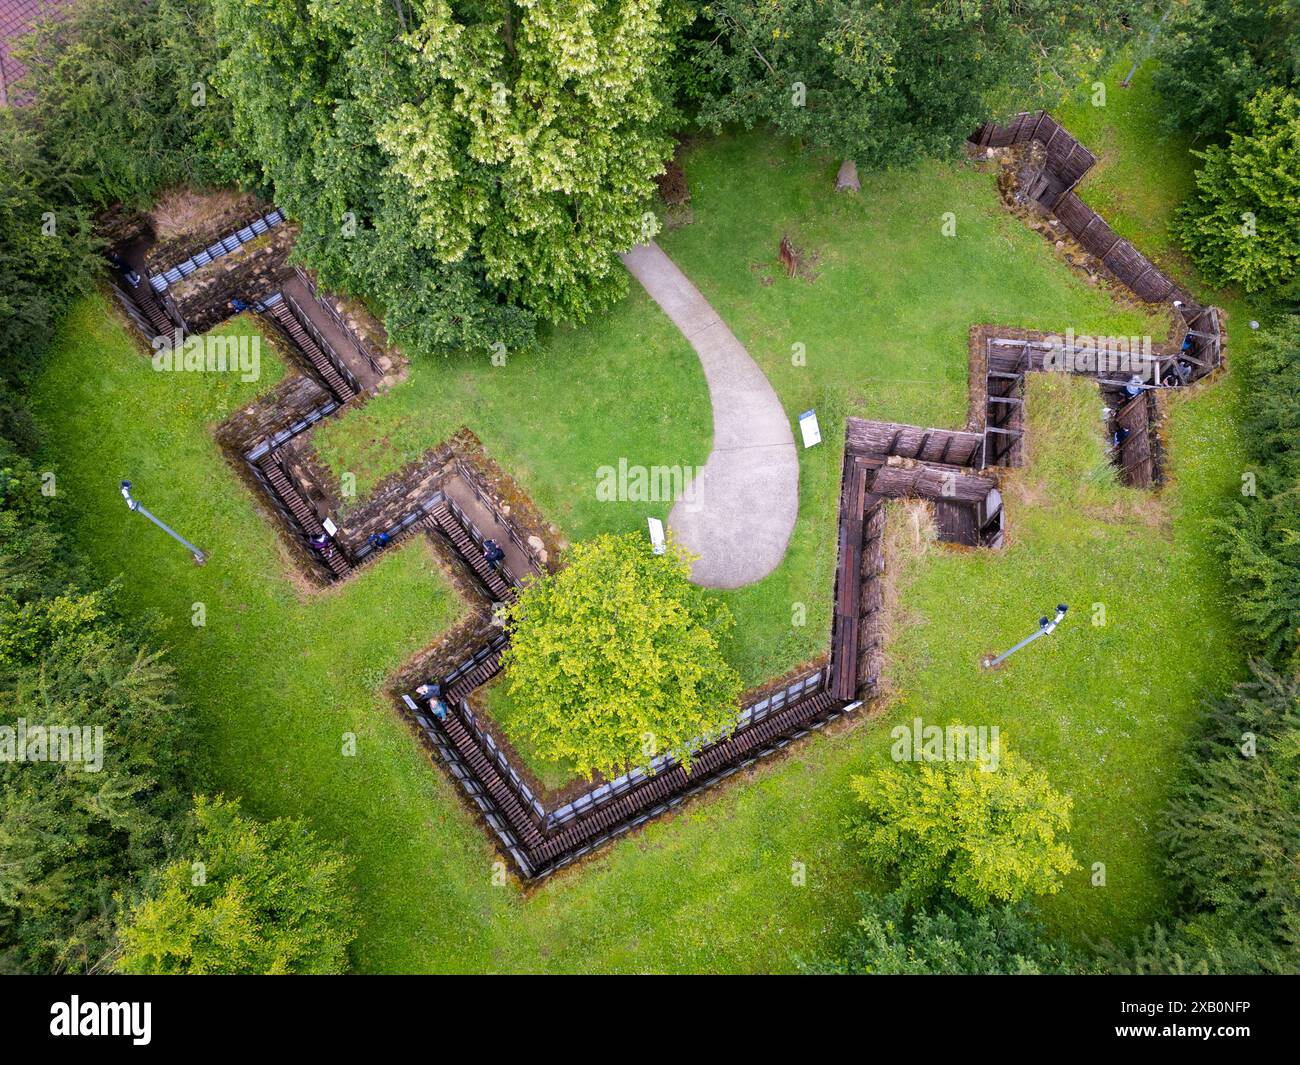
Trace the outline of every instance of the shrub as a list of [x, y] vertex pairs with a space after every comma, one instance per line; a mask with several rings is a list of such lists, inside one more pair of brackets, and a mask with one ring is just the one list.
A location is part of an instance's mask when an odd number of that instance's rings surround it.
[[994, 902], [1015, 902], [1031, 894], [1052, 894], [1060, 889], [1059, 877], [1079, 867], [1064, 837], [1069, 829], [1072, 800], [1051, 788], [1047, 777], [1002, 746], [997, 769], [984, 771], [976, 761], [945, 761], [892, 764], [868, 776], [854, 776], [850, 784], [862, 811], [849, 819], [850, 838], [864, 845], [866, 858], [880, 869], [894, 873], [921, 903], [945, 891], [980, 908]]
[[262, 824], [240, 813], [238, 802], [198, 797], [193, 808], [197, 834], [192, 859], [178, 860], [162, 870], [153, 894], [133, 908], [120, 933], [122, 952], [116, 966], [119, 972], [142, 974], [337, 974], [347, 968], [347, 949], [357, 929], [347, 861], [317, 840], [301, 820], [283, 818]]
[[1036, 915], [1025, 904], [995, 906], [979, 911], [950, 898], [941, 899], [926, 910], [913, 905], [906, 891], [895, 891], [882, 898], [862, 893], [859, 898], [862, 916], [836, 955], [807, 969], [814, 973], [852, 975], [1026, 975], [1080, 972], [1086, 964], [1067, 945], [1049, 937]]
[[701, 737], [722, 735], [734, 724], [742, 680], [722, 656], [718, 641], [735, 623], [727, 607], [689, 582], [689, 558], [676, 547], [656, 556], [639, 533], [620, 536], [606, 535], [572, 547], [566, 568], [529, 586], [508, 612], [514, 632], [505, 658], [511, 697], [526, 711], [529, 736], [544, 759], [567, 762], [588, 777], [597, 772], [609, 777], [667, 751], [679, 755], [689, 771], [692, 743]]

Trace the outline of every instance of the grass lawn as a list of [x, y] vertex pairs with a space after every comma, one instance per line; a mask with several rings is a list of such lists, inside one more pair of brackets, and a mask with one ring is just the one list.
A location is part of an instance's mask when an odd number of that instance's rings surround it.
[[[1046, 907], [1051, 923], [1073, 937], [1130, 934], [1153, 916], [1163, 889], [1151, 836], [1200, 690], [1222, 686], [1239, 668], [1205, 521], [1239, 481], [1234, 387], [1230, 380], [1174, 402], [1168, 430], [1173, 481], [1157, 499], [1116, 486], [1103, 460], [1096, 389], [1086, 382], [1035, 377], [1029, 391], [1032, 462], [1008, 484], [1010, 546], [998, 554], [918, 547], [901, 553], [889, 660], [894, 697], [883, 720], [821, 734], [526, 894], [493, 884], [497, 853], [377, 690], [387, 674], [459, 616], [460, 605], [422, 544], [388, 555], [345, 586], [303, 601], [269, 522], [212, 443], [211, 427], [262, 388], [204, 374], [155, 374], [97, 299], [87, 299], [63, 325], [35, 400], [50, 437], [48, 461], [75, 516], [77, 545], [106, 575], [129, 574], [122, 593], [130, 607], [154, 613], [203, 728], [202, 786], [242, 796], [256, 815], [302, 814], [354, 857], [363, 924], [353, 955], [361, 971], [764, 971], [786, 969], [837, 939], [852, 918], [855, 891], [873, 886], [843, 835], [849, 777], [888, 755], [890, 726], [913, 718], [992, 725], [1075, 799], [1074, 849], [1084, 867]], [[815, 406], [826, 444], [801, 454], [801, 513], [786, 561], [763, 583], [727, 595], [740, 621], [727, 653], [753, 684], [826, 648], [840, 442], [847, 413], [949, 427], [966, 418], [966, 330], [977, 321], [1094, 333], [1164, 333], [1164, 323], [1119, 305], [1066, 270], [1043, 241], [997, 207], [991, 176], [947, 164], [867, 179], [857, 198], [833, 193], [833, 166], [758, 135], [701, 140], [686, 159], [695, 221], [661, 239], [767, 372], [791, 415]], [[409, 381], [317, 434], [322, 456], [366, 487], [466, 423], [571, 539], [638, 527], [668, 505], [596, 504], [595, 469], [604, 464], [699, 464], [708, 453], [711, 422], [703, 376], [686, 342], [639, 290], [583, 329], [555, 330], [537, 354], [511, 356], [504, 367], [454, 362], [414, 366]], [[977, 670], [980, 653], [1016, 641], [1058, 600], [1073, 607], [1060, 631], [995, 675]], [[213, 554], [203, 569], [122, 506], [116, 482], [129, 475], [144, 503]], [[1142, 131], [1137, 120], [1078, 130], [1106, 159], [1123, 159]], [[779, 276], [774, 263], [783, 232], [813, 260], [815, 280]], [[1139, 172], [1148, 196], [1165, 203], [1187, 174], [1184, 155], [1177, 176]], [[1089, 886], [1092, 863], [1106, 864], [1106, 888]], [[207, 604], [207, 626], [190, 624], [193, 602]], [[947, 211], [957, 216], [957, 237], [939, 232]], [[805, 886], [790, 883], [793, 861], [807, 867]], [[345, 733], [357, 735], [356, 756], [341, 755]], [[792, 365], [793, 344], [804, 344], [807, 365]], [[1094, 604], [1105, 604], [1106, 625], [1092, 626]], [[1138, 223], [1117, 203], [1116, 227]], [[807, 606], [807, 625], [791, 624], [798, 603]], [[1231, 356], [1249, 351], [1235, 332]]]

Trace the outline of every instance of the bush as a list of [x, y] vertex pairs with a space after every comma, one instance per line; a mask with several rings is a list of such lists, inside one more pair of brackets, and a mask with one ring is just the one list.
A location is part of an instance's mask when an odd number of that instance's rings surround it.
[[1015, 902], [1030, 894], [1052, 894], [1060, 889], [1059, 877], [1079, 867], [1064, 837], [1069, 829], [1072, 800], [1052, 789], [1045, 775], [1002, 746], [997, 768], [985, 772], [976, 761], [949, 760], [890, 764], [867, 777], [853, 776], [851, 786], [862, 812], [849, 818], [849, 837], [864, 846], [867, 859], [881, 869], [895, 874], [921, 904], [945, 891], [980, 908], [994, 902]]
[[237, 802], [198, 797], [193, 808], [197, 835], [190, 860], [178, 860], [160, 871], [159, 884], [151, 896], [133, 908], [120, 933], [122, 953], [115, 966], [119, 972], [138, 974], [337, 974], [347, 970], [347, 947], [355, 936], [356, 922], [347, 861], [316, 839], [301, 820], [283, 818], [263, 824], [241, 814]]
[[610, 777], [668, 751], [679, 756], [689, 771], [693, 740], [722, 735], [734, 725], [742, 680], [722, 656], [718, 641], [735, 623], [727, 607], [689, 582], [689, 558], [674, 546], [665, 555], [655, 555], [641, 535], [605, 536], [572, 547], [566, 568], [529, 586], [508, 612], [513, 634], [504, 661], [512, 699], [523, 709], [530, 738], [543, 758], [568, 763], [588, 777], [597, 772]]
[[950, 898], [939, 900], [927, 910], [913, 906], [906, 891], [896, 891], [882, 898], [864, 894], [858, 896], [863, 915], [837, 955], [808, 968], [813, 973], [852, 975], [1026, 975], [1082, 972], [1085, 964], [1066, 944], [1050, 938], [1035, 914], [1025, 905], [1003, 905], [977, 911]]
[[1173, 228], [1180, 241], [1210, 281], [1216, 285], [1241, 284], [1248, 293], [1278, 291], [1295, 282], [1300, 269], [1300, 97], [1275, 89], [1261, 92], [1248, 103], [1241, 127], [1232, 131], [1226, 146], [1214, 146], [1196, 154], [1204, 163], [1196, 175], [1197, 192], [1179, 208]]

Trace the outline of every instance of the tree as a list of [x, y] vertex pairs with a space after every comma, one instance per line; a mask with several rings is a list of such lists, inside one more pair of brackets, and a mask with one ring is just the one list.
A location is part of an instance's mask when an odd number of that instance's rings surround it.
[[1216, 541], [1216, 550], [1224, 561], [1228, 587], [1232, 594], [1232, 608], [1253, 651], [1289, 670], [1300, 669], [1300, 484], [1234, 504], [1227, 517], [1214, 523], [1223, 535]]
[[1256, 662], [1250, 679], [1235, 686], [1227, 695], [1208, 701], [1198, 738], [1187, 750], [1158, 840], [1166, 847], [1165, 867], [1177, 896], [1175, 909], [1166, 921], [1153, 925], [1127, 950], [1104, 942], [1101, 954], [1109, 971], [1125, 973], [1300, 973], [1300, 868], [1295, 861], [1300, 822], [1300, 677], [1278, 673]]
[[[39, 135], [26, 121], [22, 109], [0, 108], [0, 348], [6, 356], [0, 363], [0, 385], [21, 386], [32, 377], [55, 326], [72, 299], [89, 288], [96, 270], [97, 248], [87, 207], [77, 202], [70, 177], [46, 158]], [[10, 422], [14, 417], [12, 392], [3, 398]]]
[[1086, 965], [1066, 944], [1050, 938], [1035, 914], [1024, 904], [995, 906], [979, 911], [950, 898], [938, 900], [928, 908], [915, 907], [906, 891], [898, 890], [882, 898], [866, 894], [858, 895], [862, 916], [835, 956], [806, 968], [813, 973], [851, 975], [1025, 975], [1077, 973]]
[[1210, 282], [1218, 285], [1239, 284], [1252, 294], [1296, 283], [1300, 270], [1300, 97], [1275, 89], [1260, 92], [1246, 106], [1246, 115], [1240, 127], [1230, 132], [1228, 143], [1195, 153], [1204, 163], [1196, 175], [1196, 192], [1179, 208], [1172, 229]]
[[865, 4], [850, 0], [711, 0], [702, 10], [718, 27], [712, 45], [701, 52], [708, 76], [721, 90], [700, 110], [701, 123], [716, 130], [725, 125], [772, 123], [782, 132], [872, 168], [907, 165], [922, 157], [955, 153], [968, 135], [1005, 101], [1022, 102], [1026, 91], [1042, 94], [1072, 82], [1074, 74], [1098, 62], [1104, 44], [1123, 33], [1118, 3], [990, 0], [959, 4]]
[[178, 860], [161, 870], [155, 891], [132, 909], [120, 931], [121, 951], [117, 971], [135, 974], [336, 974], [347, 970], [347, 947], [355, 935], [356, 922], [347, 861], [317, 839], [300, 820], [285, 817], [263, 824], [241, 814], [238, 802], [197, 797], [193, 811], [197, 834], [192, 858]]
[[572, 547], [564, 570], [532, 583], [509, 610], [512, 638], [504, 659], [511, 697], [523, 710], [529, 736], [542, 758], [570, 764], [587, 777], [598, 771], [608, 778], [664, 752], [678, 756], [689, 772], [692, 749], [700, 738], [721, 736], [734, 725], [742, 680], [720, 652], [719, 641], [735, 624], [728, 607], [689, 582], [689, 557], [674, 545], [665, 555], [655, 555], [639, 534], [621, 536], [605, 535]]
[[1257, 333], [1250, 360], [1244, 368], [1247, 392], [1242, 424], [1244, 441], [1252, 460], [1262, 465], [1258, 487], [1272, 492], [1300, 483], [1300, 315], [1282, 315]]
[[1052, 894], [1060, 889], [1059, 877], [1079, 867], [1065, 839], [1070, 823], [1071, 799], [1053, 790], [1045, 775], [1002, 746], [996, 769], [984, 770], [977, 761], [947, 760], [888, 765], [868, 777], [854, 776], [850, 783], [862, 811], [849, 819], [850, 838], [864, 845], [866, 858], [881, 869], [898, 874], [902, 884], [922, 902], [945, 891], [980, 908], [994, 902], [1015, 902], [1030, 894]]
[[189, 803], [192, 715], [176, 701], [172, 673], [162, 657], [139, 640], [140, 625], [128, 630], [117, 610], [113, 589], [92, 589], [56, 528], [56, 500], [44, 495], [39, 470], [0, 439], [0, 753], [0, 970], [25, 972], [92, 971], [112, 949], [116, 916], [113, 893], [130, 889], [168, 853]]
[[53, 164], [71, 177], [81, 201], [104, 206], [119, 201], [138, 208], [148, 207], [158, 189], [173, 183], [222, 184], [244, 176], [239, 153], [230, 136], [232, 120], [229, 103], [210, 87], [217, 52], [208, 0], [77, 0], [19, 44], [29, 68], [25, 86], [34, 96], [26, 119], [39, 128], [45, 152]]
[[1255, 664], [1252, 679], [1236, 686], [1227, 696], [1212, 701], [1200, 741], [1184, 758], [1183, 777], [1173, 795], [1161, 838], [1169, 850], [1165, 868], [1180, 895], [1185, 915], [1211, 914], [1240, 929], [1257, 928], [1271, 941], [1300, 960], [1300, 868], [1296, 861], [1300, 832], [1300, 677], [1276, 673], [1264, 664]]
[[486, 4], [404, 2], [364, 5], [322, 0], [304, 6], [292, 0], [215, 0], [219, 34], [228, 53], [218, 81], [235, 105], [237, 129], [285, 209], [303, 224], [300, 251], [328, 284], [368, 294], [384, 306], [393, 338], [419, 352], [521, 347], [531, 341], [536, 320], [577, 321], [622, 295], [627, 282], [616, 255], [656, 230], [648, 209], [655, 175], [671, 153], [667, 75], [671, 38], [664, 0], [495, 0]]
[[1300, 4], [1297, 0], [1190, 0], [1170, 7], [1168, 19], [1156, 39], [1157, 66], [1153, 81], [1165, 109], [1164, 120], [1169, 129], [1184, 132], [1199, 140], [1218, 141], [1227, 129], [1243, 119], [1247, 102], [1269, 87], [1300, 88]]

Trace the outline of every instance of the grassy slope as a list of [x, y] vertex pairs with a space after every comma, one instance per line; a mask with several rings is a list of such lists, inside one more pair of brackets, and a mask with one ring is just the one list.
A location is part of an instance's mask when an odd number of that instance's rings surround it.
[[[887, 750], [887, 729], [875, 725], [817, 739], [527, 895], [491, 883], [496, 854], [375, 690], [385, 673], [453, 619], [459, 608], [422, 547], [408, 546], [343, 589], [304, 604], [294, 595], [273, 531], [213, 447], [208, 427], [253, 393], [200, 375], [153, 375], [97, 301], [86, 301], [64, 326], [38, 396], [46, 424], [58, 425], [49, 458], [78, 515], [80, 546], [108, 573], [127, 571], [130, 605], [159, 611], [186, 690], [205, 724], [206, 785], [244, 795], [257, 814], [305, 813], [355, 855], [364, 925], [355, 953], [360, 969], [765, 970], [813, 953], [845, 924], [864, 873], [839, 838], [848, 777]], [[930, 551], [928, 560], [906, 568], [893, 660], [898, 699], [887, 723], [913, 716], [995, 723], [1077, 799], [1076, 847], [1082, 862], [1106, 861], [1110, 887], [1097, 891], [1075, 876], [1051, 910], [1073, 934], [1128, 931], [1147, 918], [1159, 893], [1148, 846], [1171, 749], [1181, 740], [1195, 691], [1234, 668], [1201, 523], [1239, 469], [1228, 388], [1179, 404], [1171, 428], [1176, 484], [1164, 497], [1168, 536], [1141, 520], [1151, 508], [1097, 476], [1096, 396], [1085, 383], [1035, 381], [1030, 398], [1036, 461], [1010, 495], [1014, 544], [1001, 556]], [[750, 678], [823, 645], [838, 438], [846, 411], [946, 425], [964, 416], [964, 332], [972, 321], [1131, 332], [1130, 321], [1068, 275], [1034, 236], [995, 210], [989, 179], [940, 167], [868, 182], [857, 202], [828, 193], [830, 170], [753, 139], [728, 139], [697, 149], [689, 163], [697, 222], [664, 241], [766, 368], [791, 412], [817, 406], [828, 445], [803, 454], [801, 522], [788, 560], [767, 583], [733, 595], [748, 646], [732, 650]], [[708, 448], [702, 378], [670, 328], [634, 292], [605, 322], [558, 337], [536, 364], [516, 359], [505, 370], [420, 367], [411, 382], [365, 412], [375, 422], [330, 442], [335, 466], [378, 475], [466, 421], [572, 536], [639, 523], [646, 507], [600, 508], [584, 492], [595, 466], [611, 460], [697, 463]], [[978, 653], [1016, 638], [1038, 612], [1061, 597], [1076, 605], [1068, 628], [996, 677], [972, 668]], [[214, 553], [201, 571], [122, 508], [115, 482], [131, 474], [144, 501]], [[820, 280], [760, 282], [783, 227], [820, 256]], [[957, 212], [960, 238], [940, 245], [938, 214]], [[1107, 603], [1110, 625], [1094, 630], [1085, 617], [1094, 600]], [[791, 603], [810, 603], [807, 631], [790, 629]], [[789, 344], [806, 343], [809, 366], [789, 367]], [[340, 757], [341, 735], [358, 733], [358, 757]], [[206, 628], [188, 624], [193, 601], [208, 604]], [[807, 864], [807, 886], [790, 885], [791, 862]]]

